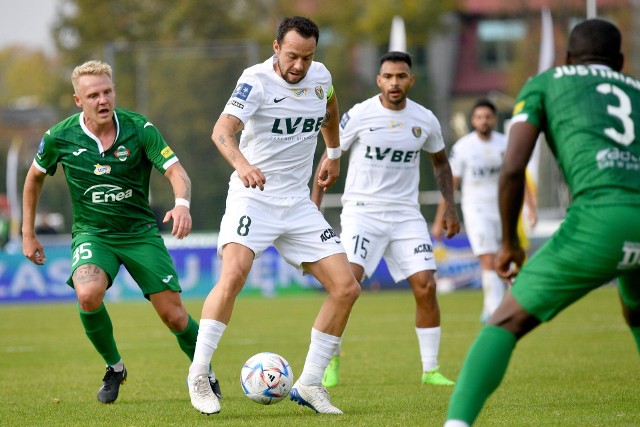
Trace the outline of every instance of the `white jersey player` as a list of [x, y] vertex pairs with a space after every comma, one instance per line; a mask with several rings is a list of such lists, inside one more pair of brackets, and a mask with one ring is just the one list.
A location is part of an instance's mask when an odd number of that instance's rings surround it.
[[[350, 150], [349, 165], [342, 202], [341, 227], [341, 238], [355, 276], [359, 280], [372, 275], [383, 257], [395, 282], [407, 279], [416, 299], [416, 327], [422, 362], [422, 383], [448, 386], [454, 384], [439, 372], [437, 359], [440, 339], [440, 314], [436, 296], [435, 260], [426, 222], [419, 209], [418, 196], [421, 151], [427, 151], [434, 166], [437, 184], [450, 207], [444, 216], [444, 227], [448, 228], [450, 237], [457, 233], [459, 224], [454, 205], [452, 177], [439, 124], [432, 112], [407, 98], [407, 94], [414, 81], [411, 71], [411, 56], [402, 52], [389, 52], [380, 58], [380, 73], [376, 79], [382, 93], [355, 106], [342, 116], [340, 134], [342, 151]], [[338, 382], [339, 353], [335, 354], [323, 380], [324, 386], [335, 386]], [[319, 181], [314, 187], [312, 198], [319, 205], [322, 194]]]
[[[483, 137], [476, 130], [464, 136], [453, 145], [450, 155], [450, 160], [454, 181], [460, 182], [461, 192], [461, 205], [466, 230], [474, 255], [478, 256], [489, 253], [495, 254], [499, 248], [501, 236], [500, 219], [497, 200], [498, 179], [507, 143], [505, 135], [496, 131], [490, 131]], [[475, 107], [476, 114], [482, 114], [480, 107]], [[490, 107], [482, 107], [488, 110], [484, 114], [489, 115]]]
[[[274, 245], [286, 261], [301, 270], [315, 276], [329, 294], [317, 316], [311, 332], [311, 342], [304, 367], [290, 393], [291, 399], [320, 413], [341, 414], [340, 410], [331, 404], [328, 394], [321, 384], [323, 372], [339, 343], [353, 305], [359, 294], [360, 288], [351, 271], [342, 246], [333, 230], [310, 199], [308, 186], [318, 134], [322, 132], [330, 156], [321, 164], [324, 185], [331, 186], [339, 175], [339, 158], [338, 103], [332, 88], [331, 75], [323, 65], [312, 61], [320, 33], [314, 21], [301, 17], [283, 18], [273, 45], [275, 55], [263, 63], [245, 70], [223, 112], [214, 127], [212, 138], [218, 149], [235, 170], [230, 180], [226, 208], [220, 227], [218, 250], [222, 258], [221, 276], [204, 303], [194, 358], [189, 371], [188, 383], [192, 405], [205, 414], [219, 413], [220, 403], [210, 387], [208, 376], [212, 356], [230, 319], [236, 297], [243, 287], [254, 260], [270, 245]], [[235, 135], [242, 130], [239, 144]]]
[[[484, 323], [497, 308], [506, 291], [506, 284], [497, 274], [494, 267], [496, 255], [501, 243], [501, 222], [498, 206], [498, 180], [507, 144], [505, 135], [494, 130], [497, 120], [496, 106], [488, 100], [482, 99], [476, 102], [471, 111], [471, 123], [474, 131], [460, 138], [452, 147], [450, 158], [455, 187], [461, 186], [461, 205], [466, 233], [473, 253], [479, 259], [481, 270], [481, 280], [484, 296], [481, 318]], [[432, 228], [432, 234], [437, 240], [442, 235], [437, 223]]]

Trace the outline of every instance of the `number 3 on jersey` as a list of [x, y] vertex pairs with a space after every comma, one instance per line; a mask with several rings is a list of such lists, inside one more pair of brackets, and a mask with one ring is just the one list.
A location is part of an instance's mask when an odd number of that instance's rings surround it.
[[619, 119], [622, 123], [624, 132], [622, 134], [613, 128], [608, 128], [604, 129], [604, 133], [615, 142], [625, 146], [630, 145], [635, 139], [635, 129], [633, 120], [631, 119], [632, 107], [630, 99], [628, 95], [623, 90], [616, 86], [608, 83], [601, 83], [596, 88], [597, 91], [605, 95], [612, 94], [618, 98], [619, 102], [619, 106], [607, 105], [607, 113]]

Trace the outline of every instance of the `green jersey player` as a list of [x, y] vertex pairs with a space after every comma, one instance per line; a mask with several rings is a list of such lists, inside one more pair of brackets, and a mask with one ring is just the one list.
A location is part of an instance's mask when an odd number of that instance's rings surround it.
[[[487, 398], [500, 384], [517, 341], [542, 322], [549, 321], [562, 310], [592, 290], [616, 278], [625, 317], [640, 351], [640, 227], [635, 226], [640, 215], [640, 143], [635, 125], [640, 122], [640, 81], [622, 73], [621, 34], [613, 24], [599, 19], [591, 19], [578, 24], [570, 34], [567, 65], [553, 69], [533, 78], [524, 86], [517, 100], [506, 154], [500, 177], [499, 203], [503, 226], [502, 245], [496, 260], [496, 269], [503, 278], [510, 280], [517, 276], [513, 286], [470, 349], [452, 396], [446, 427], [465, 426], [473, 423]], [[573, 201], [560, 228], [519, 272], [525, 255], [518, 242], [516, 226], [522, 200], [526, 166], [540, 131], [544, 132], [572, 192]]]
[[67, 283], [76, 290], [80, 315], [86, 334], [107, 365], [107, 370], [97, 397], [100, 402], [111, 403], [117, 399], [120, 385], [126, 380], [127, 373], [115, 342], [111, 320], [102, 301], [122, 263], [154, 307], [162, 320], [175, 335], [182, 350], [192, 359], [199, 327], [182, 304], [177, 274], [159, 231], [149, 204], [149, 180], [152, 166], [164, 174], [170, 182], [176, 197], [176, 206], [164, 216], [164, 223], [173, 220], [172, 234], [180, 240], [189, 234], [192, 223], [189, 209], [190, 179], [173, 152], [154, 125], [137, 113], [114, 108], [115, 90], [109, 65], [98, 61], [89, 61], [75, 68], [72, 75], [75, 103], [83, 111], [60, 122], [46, 132], [26, 178], [23, 197], [23, 254], [35, 264], [42, 265], [47, 259], [34, 229], [36, 209], [46, 176], [55, 174], [58, 163], [62, 164], [73, 204], [72, 249], [71, 276]]

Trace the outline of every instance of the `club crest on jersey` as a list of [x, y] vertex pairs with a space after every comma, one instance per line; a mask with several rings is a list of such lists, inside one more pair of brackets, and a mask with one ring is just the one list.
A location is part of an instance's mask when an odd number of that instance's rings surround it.
[[110, 174], [111, 167], [107, 165], [103, 165], [97, 164], [95, 165], [94, 174], [99, 175]]
[[318, 98], [318, 99], [322, 100], [324, 97], [324, 92], [322, 87], [318, 85], [318, 86], [315, 87], [315, 93]]
[[422, 134], [422, 130], [421, 128], [416, 126], [417, 127], [412, 127], [412, 132], [415, 138], [420, 138], [421, 134]]
[[307, 94], [307, 89], [305, 88], [301, 88], [299, 89], [293, 89], [293, 93], [295, 97], [301, 97]]
[[130, 154], [130, 150], [123, 146], [119, 146], [116, 150], [114, 154], [114, 156], [120, 160], [122, 162], [126, 161]]

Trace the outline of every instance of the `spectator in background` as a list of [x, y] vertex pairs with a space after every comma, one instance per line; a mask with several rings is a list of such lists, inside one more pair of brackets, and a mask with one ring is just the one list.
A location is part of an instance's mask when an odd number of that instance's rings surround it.
[[39, 216], [39, 221], [35, 228], [36, 235], [49, 235], [58, 234], [58, 230], [50, 223], [50, 214], [47, 212], [42, 212]]

